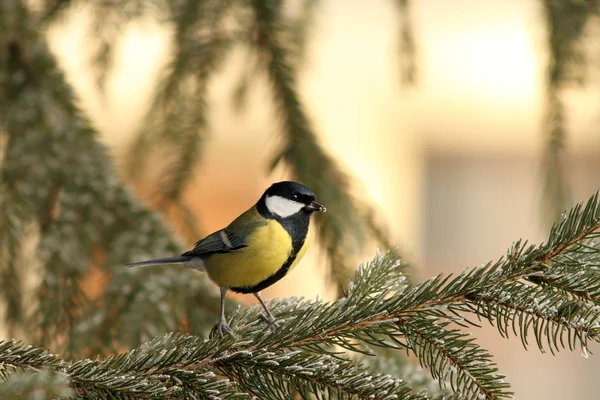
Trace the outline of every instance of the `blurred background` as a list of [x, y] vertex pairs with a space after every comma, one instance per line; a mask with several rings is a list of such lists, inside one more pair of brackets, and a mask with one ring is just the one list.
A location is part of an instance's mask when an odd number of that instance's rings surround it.
[[[322, 148], [349, 177], [348, 193], [359, 203], [373, 206], [388, 239], [413, 266], [413, 280], [418, 281], [442, 272], [455, 272], [499, 258], [516, 238], [536, 243], [543, 241], [553, 220], [566, 208], [591, 196], [600, 186], [600, 92], [598, 86], [598, 5], [595, 1], [479, 0], [328, 0], [312, 1], [288, 0], [284, 10], [296, 27], [292, 62], [299, 101]], [[204, 89], [201, 140], [186, 147], [195, 150], [176, 197], [157, 196], [157, 186], [170, 185], [177, 173], [170, 146], [143, 147], [145, 142], [180, 137], [158, 134], [143, 136], [140, 132], [176, 124], [177, 112], [164, 111], [164, 119], [148, 128], [148, 109], [156, 111], [155, 90], [168, 80], [163, 71], [173, 67], [173, 54], [182, 49], [177, 27], [151, 15], [127, 17], [119, 27], [112, 27], [93, 5], [66, 7], [47, 26], [47, 43], [83, 111], [108, 149], [117, 171], [145, 204], [157, 210], [188, 247], [200, 235], [217, 230], [255, 202], [270, 182], [300, 176], [317, 176], [322, 160], [304, 152], [297, 167], [288, 159], [269, 170], [273, 157], [290, 139], [282, 133], [282, 101], [276, 96], [277, 80], [262, 69], [260, 51], [254, 54], [241, 46], [232, 46], [206, 81], [181, 80], [195, 91]], [[591, 399], [598, 389], [599, 359], [565, 351], [554, 356], [523, 348], [519, 339], [502, 340], [494, 327], [486, 326], [473, 332], [495, 357], [519, 399]], [[336, 252], [314, 245], [300, 267], [264, 293], [265, 298], [299, 296], [335, 299], [340, 290], [324, 260], [335, 260]], [[99, 296], [113, 265], [79, 278], [86, 298]], [[370, 259], [381, 243], [375, 234], [343, 261], [351, 265]], [[174, 99], [168, 110], [183, 108], [193, 96]], [[0, 325], [0, 339], [19, 332]], [[328, 237], [329, 242], [348, 248], [353, 244]], [[184, 67], [202, 75], [201, 63]], [[142, 249], [127, 256], [137, 260], [145, 256]], [[333, 214], [337, 205], [322, 201]], [[251, 39], [261, 41], [260, 28]]]

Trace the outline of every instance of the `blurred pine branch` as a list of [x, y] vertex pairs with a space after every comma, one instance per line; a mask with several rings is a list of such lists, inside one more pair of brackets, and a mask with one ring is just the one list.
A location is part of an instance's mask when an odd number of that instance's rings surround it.
[[332, 267], [333, 275], [341, 291], [348, 278], [349, 270], [349, 257], [363, 247], [369, 237], [374, 237], [389, 248], [386, 229], [375, 222], [372, 208], [353, 195], [350, 176], [345, 173], [328, 153], [321, 147], [303, 108], [296, 89], [296, 68], [290, 61], [290, 55], [282, 40], [281, 16], [282, 4], [281, 0], [256, 0], [252, 2], [254, 23], [254, 45], [271, 84], [285, 142], [283, 147], [275, 157], [271, 166], [273, 168], [283, 161], [290, 167], [294, 176], [313, 190], [319, 200], [336, 210], [336, 213], [328, 213], [318, 220], [319, 241], [326, 251]]
[[[387, 230], [379, 220], [373, 207], [355, 196], [352, 180], [320, 144], [303, 109], [296, 87], [297, 68], [302, 64], [309, 30], [319, 5], [319, 1], [309, 0], [302, 1], [299, 15], [285, 13], [283, 0], [271, 0], [263, 2], [217, 1], [189, 1], [169, 2], [162, 7], [164, 20], [173, 26], [173, 55], [157, 89], [153, 104], [147, 115], [146, 123], [127, 152], [125, 173], [129, 180], [136, 181], [157, 149], [167, 161], [159, 174], [162, 178], [152, 186], [160, 188], [155, 194], [154, 200], [159, 210], [180, 209], [179, 213], [185, 213], [182, 194], [190, 182], [202, 156], [202, 143], [210, 129], [206, 116], [206, 87], [212, 75], [219, 69], [229, 53], [235, 46], [247, 49], [249, 62], [234, 93], [234, 103], [241, 107], [255, 77], [266, 73], [273, 91], [273, 100], [279, 111], [283, 147], [271, 165], [271, 170], [282, 161], [289, 167], [294, 178], [310, 187], [323, 202], [336, 207], [336, 213], [318, 220], [319, 241], [324, 243], [332, 277], [341, 289], [347, 282], [351, 273], [351, 261], [365, 243], [372, 239], [390, 248]], [[190, 239], [194, 239], [193, 219], [184, 219]]]
[[[218, 302], [214, 288], [205, 285], [204, 279], [192, 279], [193, 271], [133, 271], [115, 267], [135, 259], [179, 252], [180, 247], [157, 215], [143, 208], [116, 177], [103, 147], [97, 142], [96, 133], [76, 106], [77, 102], [42, 38], [34, 14], [18, 0], [0, 2], [0, 130], [3, 140], [3, 157], [0, 172], [1, 197], [0, 228], [3, 297], [7, 299], [9, 329], [28, 326], [24, 333], [27, 340], [72, 354], [105, 352], [116, 346], [133, 346], [154, 335], [176, 330], [182, 320], [195, 321], [189, 330], [199, 333], [208, 331]], [[94, 299], [87, 298], [81, 285], [95, 271], [109, 279], [102, 295]], [[39, 276], [41, 280], [32, 293], [23, 289], [24, 276]], [[24, 260], [21, 254], [25, 245], [37, 241], [34, 257]]]
[[412, 19], [410, 11], [411, 4], [411, 0], [394, 0], [399, 11], [400, 24], [399, 45], [400, 69], [400, 80], [402, 84], [408, 86], [416, 84], [417, 80], [416, 49]]
[[30, 371], [22, 371], [11, 374], [7, 379], [0, 383], [0, 398], [4, 400], [21, 400], [25, 399], [32, 400], [62, 399], [71, 397], [75, 392], [69, 387], [69, 382], [68, 377], [64, 374], [44, 370], [34, 372]]
[[600, 3], [596, 0], [573, 1], [567, 0], [542, 0], [543, 16], [546, 26], [549, 57], [546, 75], [546, 114], [543, 127], [546, 138], [546, 151], [543, 158], [542, 196], [543, 214], [543, 221], [548, 221], [548, 226], [560, 218], [562, 211], [571, 204], [569, 184], [565, 167], [567, 131], [563, 89], [572, 85], [585, 85], [589, 60], [586, 48], [589, 39], [585, 29], [592, 23], [598, 24], [597, 18], [600, 12]]

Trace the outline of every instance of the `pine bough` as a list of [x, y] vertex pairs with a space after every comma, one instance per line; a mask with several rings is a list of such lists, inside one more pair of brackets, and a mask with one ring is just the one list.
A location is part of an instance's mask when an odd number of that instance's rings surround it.
[[485, 399], [509, 399], [512, 394], [488, 351], [481, 347], [465, 330], [487, 320], [496, 326], [503, 337], [518, 336], [526, 348], [533, 342], [542, 351], [579, 350], [587, 357], [589, 341], [599, 341], [600, 293], [600, 247], [594, 242], [600, 227], [600, 198], [597, 193], [584, 205], [577, 205], [553, 227], [547, 242], [534, 247], [518, 241], [497, 261], [453, 275], [440, 275], [416, 285], [407, 284], [402, 272], [406, 267], [393, 252], [379, 254], [370, 262], [359, 267], [343, 298], [333, 303], [292, 298], [273, 301], [270, 306], [281, 322], [275, 333], [264, 330], [257, 307], [235, 311], [230, 319], [237, 336], [208, 339], [174, 333], [157, 337], [128, 352], [102, 360], [66, 361], [44, 350], [13, 341], [0, 343], [0, 394], [16, 388], [43, 382], [52, 390], [67, 384], [65, 396], [95, 399], [248, 399], [292, 399], [298, 395], [307, 399], [429, 399], [437, 395], [415, 390], [401, 378], [374, 372], [341, 349], [364, 353], [377, 348], [397, 349], [412, 353], [450, 395], [444, 398]]

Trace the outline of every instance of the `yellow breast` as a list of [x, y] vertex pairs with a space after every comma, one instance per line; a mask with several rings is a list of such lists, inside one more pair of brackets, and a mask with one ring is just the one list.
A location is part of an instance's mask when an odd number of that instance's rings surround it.
[[[290, 236], [278, 222], [272, 220], [257, 229], [247, 239], [248, 246], [240, 250], [229, 253], [212, 255], [206, 262], [206, 270], [211, 280], [221, 287], [233, 288], [248, 287], [253, 287], [266, 280], [276, 274], [288, 260], [292, 251], [292, 244]], [[307, 248], [307, 239], [289, 268], [290, 271], [298, 263], [305, 253]]]

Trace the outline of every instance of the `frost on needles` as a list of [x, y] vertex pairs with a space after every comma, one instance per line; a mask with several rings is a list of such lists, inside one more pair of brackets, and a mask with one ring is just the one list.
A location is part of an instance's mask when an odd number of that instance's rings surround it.
[[[597, 193], [585, 204], [572, 209], [552, 229], [547, 242], [534, 246], [517, 240], [499, 261], [451, 275], [440, 275], [419, 284], [409, 284], [402, 274], [407, 267], [394, 252], [378, 253], [372, 261], [359, 267], [343, 298], [333, 303], [292, 298], [275, 300], [270, 304], [281, 325], [275, 332], [265, 331], [256, 306], [234, 312], [230, 322], [237, 336], [210, 339], [173, 333], [157, 337], [130, 351], [101, 360], [67, 361], [42, 349], [12, 341], [0, 343], [0, 392], [9, 396], [10, 391], [36, 382], [34, 376], [45, 373], [48, 390], [57, 391], [57, 385], [67, 385], [67, 397], [100, 399], [254, 398], [265, 399], [290, 399], [297, 394], [303, 398], [336, 399], [419, 399], [442, 398], [481, 399], [511, 398], [510, 386], [496, 367], [492, 355], [465, 331], [487, 320], [505, 337], [518, 337], [525, 347], [536, 347], [541, 351], [576, 350], [587, 356], [589, 341], [598, 341], [600, 309], [600, 249], [595, 241], [600, 227], [600, 205]], [[378, 349], [412, 353], [440, 384], [440, 389], [429, 393], [415, 388], [403, 377], [376, 373], [359, 353], [372, 357], [385, 357]]]

